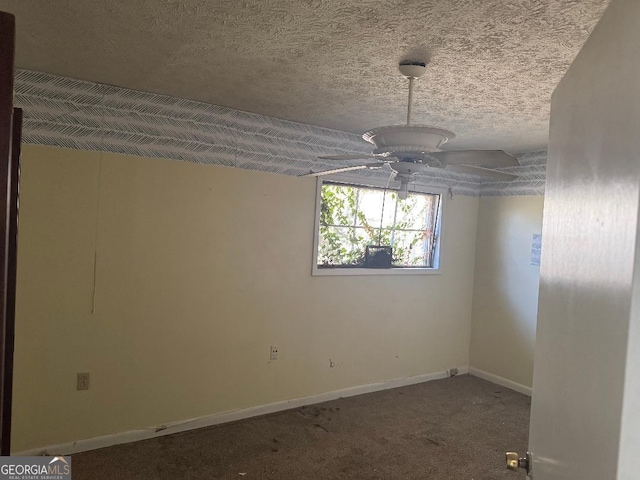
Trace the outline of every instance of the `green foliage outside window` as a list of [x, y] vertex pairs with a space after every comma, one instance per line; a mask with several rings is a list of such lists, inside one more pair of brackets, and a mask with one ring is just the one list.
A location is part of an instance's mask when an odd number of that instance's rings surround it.
[[410, 194], [406, 200], [399, 200], [396, 191], [329, 183], [324, 183], [322, 187], [319, 235], [318, 262], [319, 268], [360, 267], [364, 265], [366, 245], [393, 246], [393, 267], [433, 267], [436, 241], [435, 233], [440, 196], [432, 194]]

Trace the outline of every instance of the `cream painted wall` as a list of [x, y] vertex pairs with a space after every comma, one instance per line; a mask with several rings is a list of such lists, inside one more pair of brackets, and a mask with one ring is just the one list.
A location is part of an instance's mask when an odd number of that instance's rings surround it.
[[[445, 204], [441, 275], [407, 276], [310, 277], [316, 181], [230, 168], [25, 145], [22, 168], [13, 427], [13, 451], [18, 451], [103, 435], [369, 383], [433, 372], [468, 364], [475, 242], [478, 198], [456, 197]], [[79, 393], [75, 388], [75, 374], [82, 371], [91, 372], [91, 389]], [[269, 363], [269, 346], [278, 345], [280, 359]], [[96, 259], [95, 306], [93, 299], [94, 255]], [[337, 366], [329, 369], [329, 357]]]
[[506, 196], [502, 197], [482, 197], [479, 204], [472, 317], [472, 334], [470, 350], [470, 366], [530, 388], [532, 383], [539, 280], [539, 267], [531, 265], [532, 234], [541, 232], [544, 196]]

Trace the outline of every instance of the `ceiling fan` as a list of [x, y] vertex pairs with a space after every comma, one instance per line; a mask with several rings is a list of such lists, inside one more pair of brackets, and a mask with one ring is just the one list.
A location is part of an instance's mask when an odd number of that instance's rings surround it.
[[440, 147], [455, 136], [453, 132], [432, 126], [412, 124], [412, 110], [414, 82], [426, 72], [426, 63], [418, 61], [404, 61], [399, 64], [400, 73], [409, 80], [408, 108], [406, 125], [394, 125], [378, 127], [365, 132], [361, 138], [374, 145], [375, 149], [371, 155], [349, 155], [321, 156], [319, 159], [341, 161], [375, 159], [379, 161], [355, 166], [346, 166], [311, 173], [299, 176], [321, 176], [363, 169], [377, 169], [387, 166], [391, 168], [400, 184], [399, 197], [405, 199], [408, 195], [408, 184], [416, 174], [426, 173], [431, 169], [436, 168], [481, 176], [497, 181], [512, 181], [517, 175], [491, 169], [519, 165], [517, 158], [501, 150], [481, 150], [441, 151]]

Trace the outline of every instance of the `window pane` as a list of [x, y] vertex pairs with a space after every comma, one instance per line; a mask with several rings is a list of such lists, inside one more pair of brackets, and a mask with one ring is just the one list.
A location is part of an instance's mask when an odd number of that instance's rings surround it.
[[323, 225], [335, 225], [350, 226], [354, 225], [356, 206], [358, 191], [357, 187], [328, 184], [322, 185], [320, 223]]
[[425, 230], [429, 227], [427, 219], [432, 214], [433, 206], [434, 196], [430, 195], [419, 195], [411, 194], [408, 198], [398, 203], [395, 228], [406, 230]]
[[364, 264], [365, 246], [371, 243], [370, 237], [364, 228], [320, 226], [318, 259], [317, 262], [319, 266], [337, 265], [346, 266]]
[[385, 195], [384, 212], [382, 216], [382, 228], [393, 228], [396, 221], [396, 206], [398, 202], [397, 192], [393, 190], [389, 191], [385, 191]]
[[384, 229], [376, 231], [375, 242], [376, 245], [387, 246], [392, 246], [393, 238], [393, 230], [389, 229]]
[[428, 264], [429, 256], [429, 238], [426, 232], [422, 231], [393, 231], [393, 266], [431, 266]]
[[364, 252], [367, 245], [378, 245], [379, 229], [369, 229], [362, 227], [356, 227], [353, 233], [354, 247], [360, 251]]
[[[375, 229], [380, 227], [381, 222], [383, 199], [384, 191], [375, 189], [361, 189], [359, 193], [358, 211], [357, 220], [357, 225]], [[385, 204], [385, 211], [389, 208]]]

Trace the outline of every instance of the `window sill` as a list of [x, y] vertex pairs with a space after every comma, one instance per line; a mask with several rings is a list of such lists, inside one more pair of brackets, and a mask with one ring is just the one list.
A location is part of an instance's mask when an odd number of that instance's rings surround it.
[[312, 270], [312, 276], [365, 276], [374, 275], [378, 276], [389, 275], [430, 275], [441, 274], [441, 270], [438, 268], [397, 268], [389, 269], [383, 268], [379, 269], [373, 268], [320, 268], [314, 267]]

